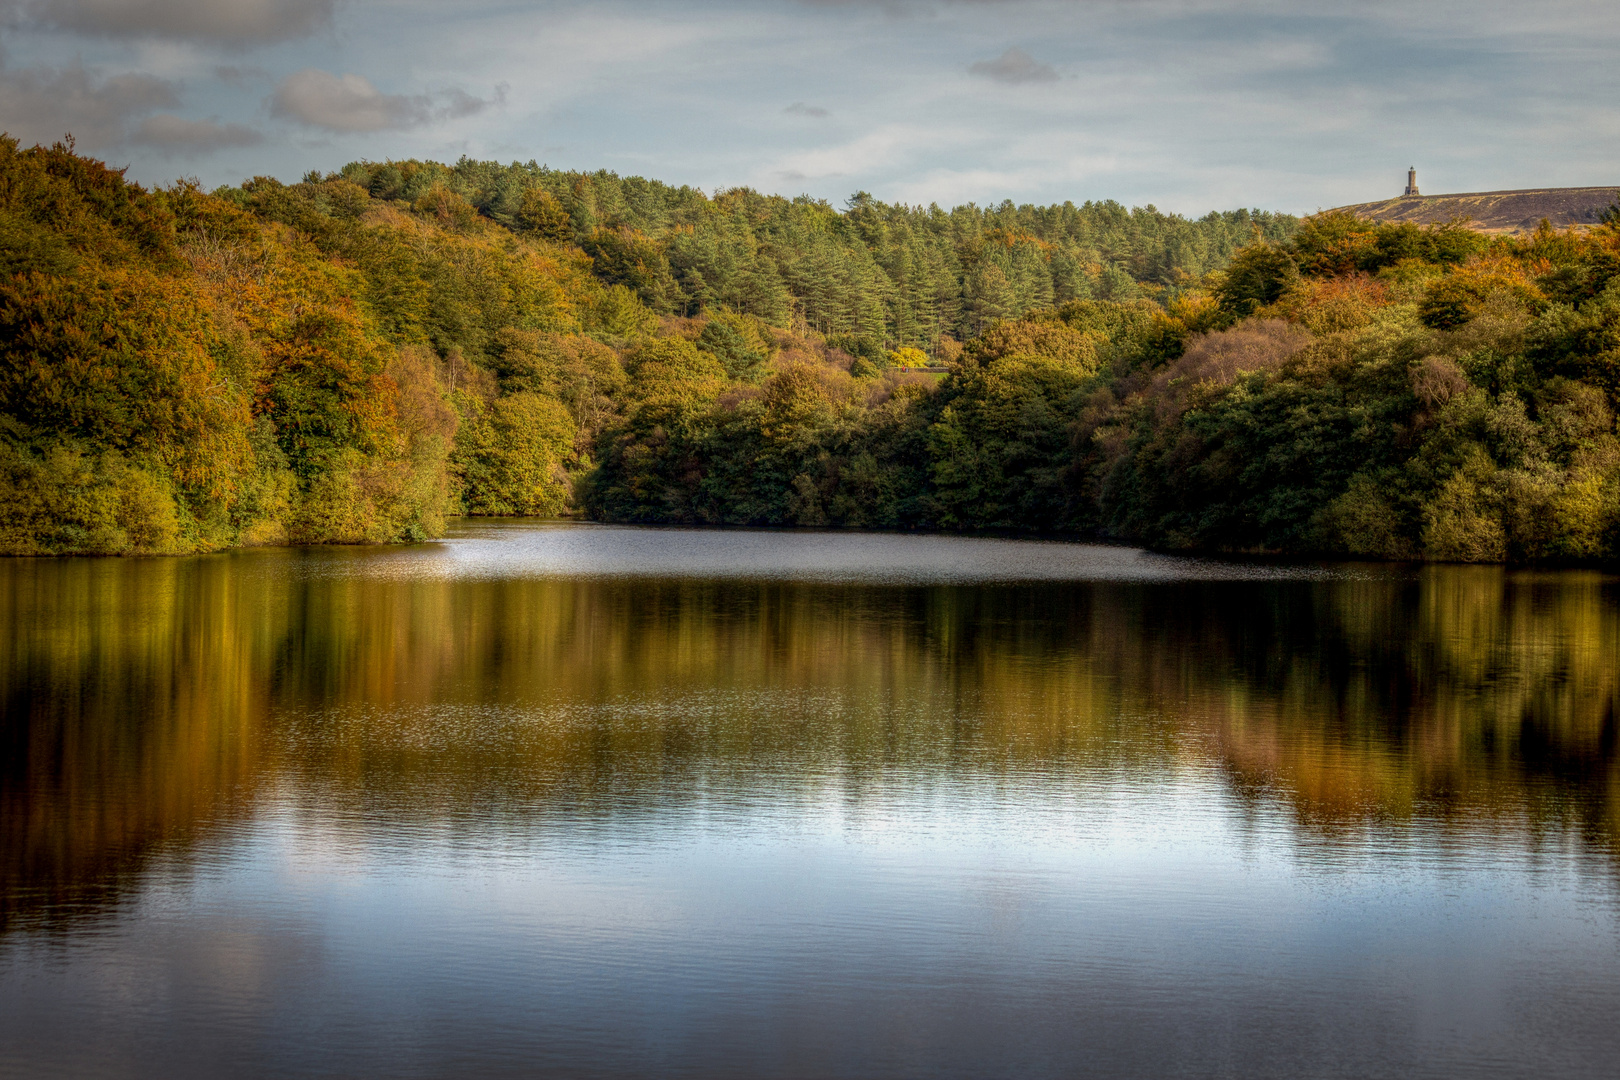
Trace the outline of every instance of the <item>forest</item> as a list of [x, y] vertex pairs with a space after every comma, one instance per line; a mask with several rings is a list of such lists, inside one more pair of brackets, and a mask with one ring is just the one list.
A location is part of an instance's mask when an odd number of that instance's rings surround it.
[[440, 535], [454, 514], [577, 515], [614, 522], [960, 530], [1098, 537], [1170, 550], [1462, 561], [1602, 562], [1620, 555], [1620, 226], [1491, 238], [1460, 223], [1430, 227], [1237, 211], [1195, 219], [1117, 205], [906, 207], [856, 194], [844, 208], [739, 189], [710, 194], [636, 178], [490, 163], [360, 162], [289, 185], [263, 177], [207, 193], [191, 182], [148, 191], [66, 144], [27, 149], [0, 139], [0, 550], [11, 554], [192, 552], [260, 544], [409, 542]]

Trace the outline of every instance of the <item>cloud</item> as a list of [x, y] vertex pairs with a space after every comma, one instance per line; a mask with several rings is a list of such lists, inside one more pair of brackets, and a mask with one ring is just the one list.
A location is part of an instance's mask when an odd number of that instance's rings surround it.
[[145, 74], [121, 74], [104, 77], [96, 70], [75, 64], [58, 68], [38, 67], [0, 71], [0, 115], [8, 132], [25, 144], [51, 142], [71, 133], [86, 150], [124, 142], [127, 121], [136, 116], [179, 104], [175, 88], [169, 81]]
[[[734, 0], [676, 5], [645, 0], [387, 0], [284, 0], [285, 22], [264, 22], [266, 6], [128, 0], [0, 0], [0, 41], [14, 71], [0, 65], [0, 128], [49, 142], [71, 129], [87, 151], [98, 142], [145, 183], [169, 180], [182, 160], [216, 184], [249, 175], [335, 168], [357, 154], [453, 158], [464, 140], [472, 156], [549, 157], [558, 168], [604, 168], [719, 188], [744, 183], [837, 199], [858, 188], [911, 201], [1120, 198], [1194, 213], [1239, 204], [1301, 210], [1364, 201], [1396, 185], [1414, 160], [1435, 191], [1604, 183], [1620, 166], [1620, 105], [1613, 59], [1620, 47], [1620, 7], [1586, 0], [1443, 0], [1325, 5], [1286, 0], [904, 0], [913, 17], [898, 25], [880, 2], [812, 6], [798, 0]], [[262, 145], [194, 156], [130, 140], [155, 113], [245, 123], [264, 132]], [[282, 78], [306, 66], [366, 77], [346, 109], [294, 81], [282, 92], [281, 120], [267, 114]], [[328, 10], [339, 30], [232, 56], [218, 39], [255, 40], [318, 24]], [[107, 76], [136, 70], [155, 79], [130, 101], [107, 92]], [[1062, 81], [1023, 82], [1015, 44]], [[1114, 167], [1066, 166], [1101, 146], [1118, 158]], [[87, 33], [56, 30], [16, 12], [51, 12]], [[509, 108], [490, 108], [491, 83], [511, 80]], [[862, 135], [896, 122], [907, 129], [898, 143]], [[202, 21], [188, 27], [150, 15], [191, 11]], [[185, 106], [152, 103], [169, 79]]]
[[1011, 47], [995, 59], [976, 61], [969, 66], [968, 71], [972, 74], [1010, 85], [1052, 82], [1060, 77], [1050, 64], [1040, 62], [1019, 48]]
[[236, 46], [260, 45], [305, 37], [331, 25], [336, 0], [24, 0], [13, 5], [21, 11], [26, 22], [94, 35], [119, 38], [160, 38], [211, 42]]
[[271, 114], [332, 131], [350, 133], [405, 129], [439, 120], [466, 118], [505, 101], [506, 86], [498, 86], [493, 99], [481, 99], [455, 88], [436, 95], [385, 94], [364, 77], [356, 74], [335, 75], [315, 68], [307, 68], [283, 78], [271, 100]]
[[827, 118], [830, 114], [826, 108], [810, 105], [801, 101], [787, 107], [782, 111], [787, 114], [804, 116], [814, 118]]
[[263, 80], [268, 78], [269, 73], [262, 68], [231, 65], [218, 65], [213, 68], [212, 73], [214, 77], [224, 84], [232, 86], [242, 86], [251, 81]]
[[1015, 141], [1003, 148], [1008, 156], [1019, 162], [1012, 168], [944, 166], [902, 181], [894, 188], [894, 197], [904, 202], [918, 204], [933, 202], [949, 205], [975, 201], [985, 203], [1023, 193], [1082, 188], [1118, 172], [1121, 162], [1117, 154], [1053, 144], [1052, 140], [1041, 139], [1037, 148], [1027, 144], [1037, 140]]
[[439, 96], [442, 104], [430, 110], [427, 120], [458, 119], [477, 115], [492, 106], [504, 105], [508, 88], [506, 84], [501, 84], [496, 87], [493, 97], [489, 99], [482, 99], [455, 88], [442, 92]]
[[887, 125], [840, 144], [793, 152], [780, 158], [766, 168], [772, 178], [791, 183], [857, 175], [906, 161], [918, 152], [932, 147], [953, 145], [959, 141], [955, 133], [941, 128], [931, 129], [911, 126]]
[[132, 137], [133, 142], [173, 151], [200, 151], [257, 145], [263, 141], [263, 136], [257, 131], [245, 125], [219, 122], [216, 118], [205, 120], [190, 120], [170, 113], [160, 113], [144, 118]]
[[307, 68], [286, 77], [277, 88], [272, 100], [272, 115], [294, 119], [309, 125], [342, 132], [362, 132], [408, 127], [422, 121], [427, 105], [420, 97], [384, 94], [362, 76], [351, 74], [339, 76], [314, 68]]

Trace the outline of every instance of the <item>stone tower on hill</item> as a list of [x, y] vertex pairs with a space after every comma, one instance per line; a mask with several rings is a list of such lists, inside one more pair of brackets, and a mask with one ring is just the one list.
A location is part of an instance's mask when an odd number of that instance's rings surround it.
[[1417, 184], [1415, 166], [1409, 168], [1407, 185], [1403, 195], [1406, 196], [1419, 196], [1420, 194]]

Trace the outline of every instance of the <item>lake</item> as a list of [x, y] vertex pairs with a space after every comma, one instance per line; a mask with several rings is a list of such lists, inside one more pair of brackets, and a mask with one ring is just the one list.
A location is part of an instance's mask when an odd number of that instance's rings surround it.
[[0, 560], [0, 1075], [11, 1076], [1399, 1077], [1612, 1076], [1620, 1056], [1620, 580], [1595, 571], [1439, 566], [1226, 563], [1059, 542], [804, 532], [666, 530], [467, 520], [445, 542], [400, 548], [265, 549], [186, 559]]

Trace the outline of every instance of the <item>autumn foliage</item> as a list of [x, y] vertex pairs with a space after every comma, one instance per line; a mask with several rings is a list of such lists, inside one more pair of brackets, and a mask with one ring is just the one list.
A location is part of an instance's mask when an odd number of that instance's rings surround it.
[[150, 192], [64, 146], [24, 150], [4, 139], [0, 160], [0, 550], [16, 554], [197, 552], [244, 544], [413, 541], [441, 534], [451, 514], [579, 515], [624, 522], [1003, 531], [1105, 537], [1170, 549], [1484, 561], [1607, 561], [1620, 554], [1620, 234], [1613, 226], [1492, 239], [1465, 226], [1380, 225], [1333, 212], [1300, 221], [1246, 213], [1193, 220], [1112, 206], [907, 208], [856, 195], [845, 210], [741, 190], [710, 195], [632, 178], [486, 163], [362, 162], [291, 185], [262, 177], [208, 194], [186, 183]]

